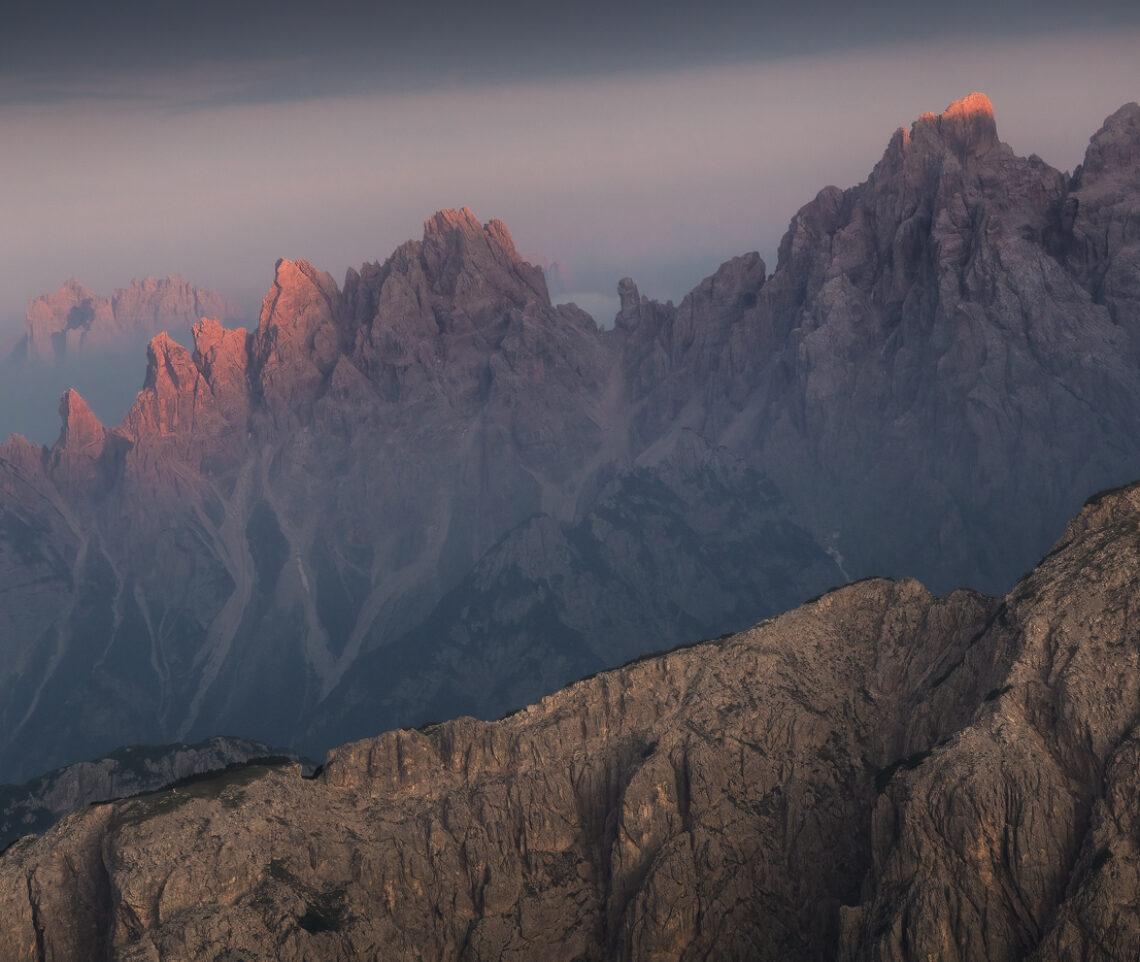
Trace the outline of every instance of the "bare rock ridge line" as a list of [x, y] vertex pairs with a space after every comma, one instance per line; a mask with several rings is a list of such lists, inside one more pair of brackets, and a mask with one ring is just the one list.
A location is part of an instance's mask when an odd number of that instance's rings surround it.
[[462, 714], [493, 717], [584, 675], [661, 647], [741, 629], [846, 579], [912, 573], [939, 594], [964, 584], [1001, 595], [1041, 554], [1087, 493], [1140, 476], [1140, 233], [1140, 106], [1121, 107], [1091, 139], [1085, 164], [1070, 177], [1001, 143], [988, 99], [976, 94], [895, 134], [865, 183], [823, 190], [792, 218], [773, 274], [754, 252], [727, 261], [676, 305], [655, 303], [624, 278], [614, 329], [602, 330], [576, 306], [552, 304], [542, 270], [521, 260], [506, 227], [465, 210], [440, 212], [386, 260], [348, 271], [343, 285], [305, 261], [280, 260], [253, 331], [200, 319], [188, 348], [161, 334], [150, 341], [143, 389], [119, 426], [102, 427], [76, 394], [64, 397], [60, 441], [47, 448], [16, 438], [0, 449], [0, 651], [11, 672], [0, 678], [0, 767], [11, 781], [128, 743], [194, 740], [225, 729], [320, 756], [329, 746], [393, 727]]
[[87, 805], [157, 790], [182, 779], [257, 759], [275, 757], [280, 761], [287, 760], [264, 744], [239, 738], [217, 736], [194, 745], [124, 746], [105, 758], [77, 763], [42, 775], [23, 785], [0, 785], [0, 852], [24, 835], [44, 832], [63, 816]]
[[12, 349], [12, 358], [49, 363], [94, 348], [107, 349], [131, 334], [156, 333], [161, 329], [187, 327], [205, 315], [234, 322], [243, 318], [245, 312], [221, 295], [192, 285], [179, 275], [158, 279], [149, 276], [141, 281], [133, 279], [128, 287], [115, 290], [110, 297], [97, 296], [74, 278], [66, 282], [56, 291], [33, 299], [27, 307], [24, 337]]
[[938, 599], [913, 580], [870, 579], [832, 592], [743, 633], [657, 655], [585, 679], [495, 723], [465, 719], [389, 733], [334, 749], [313, 779], [289, 765], [249, 765], [161, 792], [80, 810], [40, 838], [25, 838], [0, 856], [0, 921], [11, 962], [47, 958], [313, 960], [353, 959], [678, 960], [958, 959], [962, 962], [1134, 958], [1140, 947], [1140, 914], [1136, 913], [1137, 726], [1140, 708], [1135, 600], [1140, 594], [1140, 484], [1092, 498], [1040, 565], [1001, 600], [962, 590]]

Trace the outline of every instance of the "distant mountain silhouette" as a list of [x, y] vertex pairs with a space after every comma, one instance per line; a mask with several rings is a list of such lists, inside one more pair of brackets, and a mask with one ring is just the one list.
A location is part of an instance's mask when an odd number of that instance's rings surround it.
[[108, 298], [95, 295], [74, 278], [66, 282], [56, 291], [33, 299], [27, 307], [24, 337], [11, 348], [10, 356], [43, 362], [52, 362], [94, 348], [106, 349], [136, 333], [154, 334], [164, 330], [187, 328], [204, 316], [223, 318], [231, 322], [243, 319], [244, 312], [220, 294], [193, 286], [180, 276], [168, 276], [161, 279], [148, 277], [141, 281], [133, 280], [127, 288], [118, 289]]

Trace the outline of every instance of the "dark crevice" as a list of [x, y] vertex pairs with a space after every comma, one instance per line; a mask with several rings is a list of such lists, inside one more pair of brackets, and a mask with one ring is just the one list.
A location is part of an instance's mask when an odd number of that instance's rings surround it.
[[26, 877], [27, 895], [31, 913], [31, 919], [35, 937], [35, 957], [38, 962], [46, 962], [45, 931], [39, 913], [39, 906], [33, 891], [33, 876], [30, 872]]

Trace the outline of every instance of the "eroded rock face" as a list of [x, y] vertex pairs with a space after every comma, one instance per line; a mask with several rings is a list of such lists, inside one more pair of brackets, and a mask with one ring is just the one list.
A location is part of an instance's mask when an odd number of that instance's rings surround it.
[[1136, 952], [1135, 851], [1137, 636], [1132, 603], [1140, 594], [1140, 486], [1090, 502], [1042, 564], [1001, 601], [961, 590], [939, 600], [913, 581], [871, 580], [848, 586], [741, 634], [652, 657], [575, 684], [498, 723], [466, 719], [388, 734], [335, 749], [312, 781], [293, 769], [254, 767], [177, 789], [77, 812], [41, 839], [21, 841], [0, 858], [0, 919], [13, 960], [88, 957], [94, 946], [109, 960], [217, 958], [276, 959], [916, 959], [1130, 959]]
[[844, 191], [829, 186], [798, 212], [780, 246], [778, 269], [769, 280], [732, 261], [674, 310], [641, 300], [630, 283], [617, 328], [631, 382], [644, 393], [636, 423], [647, 440], [669, 433], [678, 422], [741, 451], [787, 495], [818, 540], [835, 548], [851, 575], [917, 573], [941, 591], [963, 584], [1000, 592], [1041, 553], [1086, 492], [1124, 482], [1140, 472], [1138, 384], [1135, 207], [1139, 200], [1140, 107], [1124, 106], [1091, 141], [1085, 166], [1071, 179], [1034, 157], [1019, 158], [999, 140], [989, 99], [977, 93], [896, 133], [868, 181]]
[[1136, 849], [1132, 811], [1138, 786], [1135, 752], [1140, 700], [1132, 666], [1137, 649], [1131, 608], [1140, 591], [1136, 534], [1140, 527], [1140, 488], [1135, 486], [1096, 499], [1070, 526], [1053, 551], [1008, 597], [994, 626], [1008, 637], [1001, 647], [1011, 655], [1009, 669], [974, 720], [914, 772], [897, 781], [876, 805], [873, 823], [873, 866], [866, 904], [844, 914], [848, 958], [911, 959], [929, 955], [958, 959], [1129, 959], [1140, 945], [1140, 919], [1135, 910]]
[[1105, 305], [1115, 320], [1128, 330], [1135, 345], [1140, 306], [1140, 231], [1137, 227], [1137, 190], [1140, 185], [1140, 105], [1128, 104], [1110, 116], [1092, 140], [1084, 162], [1073, 177], [1075, 188], [1061, 210], [1058, 238], [1064, 252], [1095, 300]]

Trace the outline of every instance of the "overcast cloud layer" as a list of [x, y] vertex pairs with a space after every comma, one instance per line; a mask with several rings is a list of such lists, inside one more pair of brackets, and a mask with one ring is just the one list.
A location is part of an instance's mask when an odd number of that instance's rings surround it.
[[0, 35], [0, 217], [0, 335], [18, 329], [27, 300], [74, 275], [103, 295], [139, 276], [178, 273], [256, 307], [279, 256], [304, 257], [341, 278], [347, 266], [385, 257], [439, 207], [468, 205], [483, 219], [503, 218], [524, 255], [567, 264], [572, 290], [611, 295], [619, 277], [629, 274], [652, 296], [677, 298], [726, 257], [758, 248], [774, 270], [775, 247], [793, 212], [826, 183], [848, 186], [865, 178], [895, 128], [976, 89], [995, 101], [1000, 135], [1017, 150], [1071, 170], [1106, 114], [1140, 95], [1140, 4], [1101, 3], [1079, 9], [1069, 3], [963, 4], [928, 9], [901, 3], [870, 16], [848, 4], [810, 3], [785, 12], [746, 2], [697, 5], [582, 3], [539, 14], [533, 4], [337, 5], [246, 4], [239, 13], [210, 1], [162, 14], [150, 3], [19, 9]]

